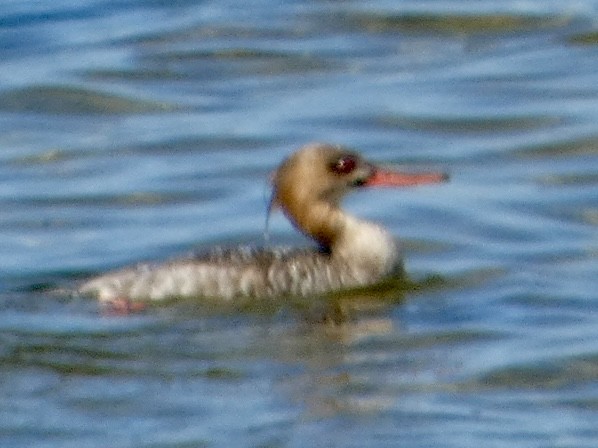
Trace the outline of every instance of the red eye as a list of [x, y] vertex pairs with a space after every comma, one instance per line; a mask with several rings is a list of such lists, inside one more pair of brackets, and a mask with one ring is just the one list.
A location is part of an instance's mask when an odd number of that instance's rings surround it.
[[351, 156], [344, 156], [339, 158], [333, 166], [332, 169], [335, 173], [340, 174], [348, 174], [352, 172], [357, 166], [357, 162], [355, 158]]

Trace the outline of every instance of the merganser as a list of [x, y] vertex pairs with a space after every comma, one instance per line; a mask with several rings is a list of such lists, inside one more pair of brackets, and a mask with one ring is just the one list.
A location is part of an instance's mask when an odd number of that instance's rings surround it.
[[160, 264], [140, 264], [95, 277], [83, 283], [79, 288], [79, 293], [96, 296], [104, 302], [128, 301], [154, 301], [173, 298], [202, 297], [229, 301], [242, 298], [273, 298], [283, 296], [309, 296], [374, 284], [390, 276], [402, 274], [403, 268], [400, 248], [394, 237], [379, 225], [350, 216], [340, 208], [340, 199], [349, 191], [360, 187], [381, 186], [400, 187], [442, 182], [448, 178], [443, 173], [401, 173], [381, 168], [366, 161], [357, 153], [329, 144], [314, 143], [304, 146], [284, 160], [273, 176], [273, 190], [270, 209], [280, 208], [295, 227], [317, 243], [317, 247], [309, 249], [271, 249], [243, 248], [229, 249], [217, 248], [202, 255], [196, 255]]

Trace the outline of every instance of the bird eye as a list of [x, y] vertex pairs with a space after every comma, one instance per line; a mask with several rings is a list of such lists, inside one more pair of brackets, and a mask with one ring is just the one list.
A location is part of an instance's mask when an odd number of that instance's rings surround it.
[[343, 174], [343, 175], [351, 173], [357, 166], [357, 162], [355, 158], [351, 156], [343, 156], [334, 163], [331, 170], [338, 174]]

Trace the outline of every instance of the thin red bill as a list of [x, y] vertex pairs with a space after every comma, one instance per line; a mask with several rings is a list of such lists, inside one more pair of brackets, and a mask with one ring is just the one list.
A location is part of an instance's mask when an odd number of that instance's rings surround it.
[[373, 174], [365, 183], [366, 186], [376, 186], [403, 187], [447, 182], [449, 176], [445, 173], [439, 172], [411, 173], [391, 171], [383, 169], [375, 169]]

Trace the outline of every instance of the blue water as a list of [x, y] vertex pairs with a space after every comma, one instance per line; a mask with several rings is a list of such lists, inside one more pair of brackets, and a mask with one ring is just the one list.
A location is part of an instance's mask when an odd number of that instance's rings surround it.
[[[215, 446], [596, 447], [598, 442], [598, 25], [597, 0], [548, 1], [254, 2], [100, 0], [46, 2], [4, 1], [0, 9], [0, 447], [188, 447]], [[359, 192], [345, 202], [351, 212], [382, 223], [404, 241], [407, 271], [419, 287], [362, 305], [347, 298], [351, 319], [340, 326], [314, 323], [293, 305], [272, 309], [216, 309], [201, 303], [172, 303], [130, 316], [107, 315], [93, 300], [68, 294], [80, 278], [141, 260], [162, 259], [215, 244], [262, 244], [270, 172], [294, 148], [313, 140], [344, 144], [379, 162], [450, 171], [451, 183], [412, 190]], [[272, 243], [309, 245], [277, 214], [270, 223]]]

